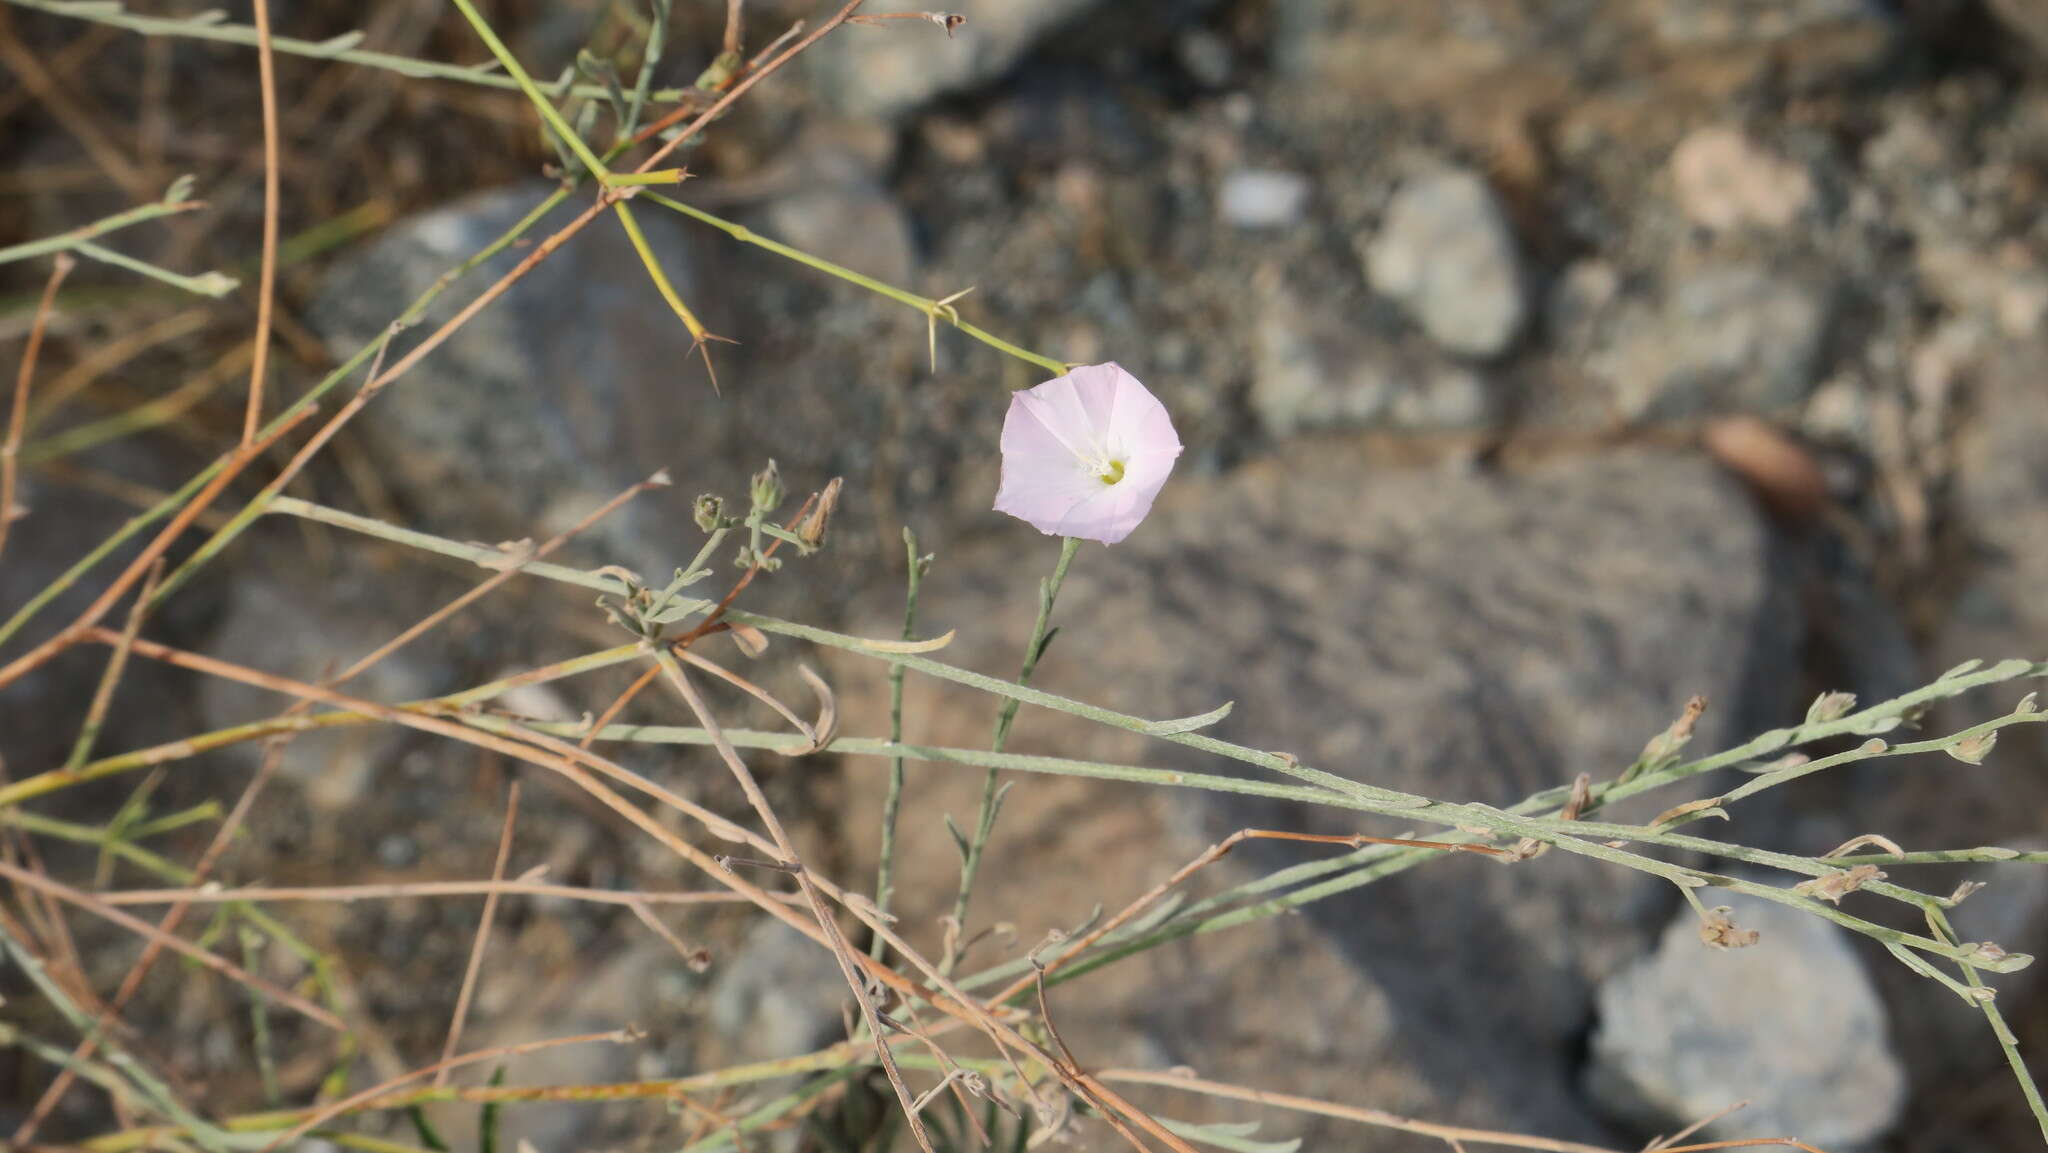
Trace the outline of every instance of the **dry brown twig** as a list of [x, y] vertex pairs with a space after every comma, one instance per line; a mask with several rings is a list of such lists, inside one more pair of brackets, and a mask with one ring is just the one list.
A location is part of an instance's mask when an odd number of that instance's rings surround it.
[[330, 901], [346, 903], [363, 900], [405, 899], [482, 896], [492, 894], [549, 898], [618, 905], [718, 904], [745, 901], [744, 897], [724, 891], [663, 892], [602, 889], [541, 883], [530, 872], [518, 879], [499, 881], [466, 880], [374, 883], [355, 885], [284, 887], [271, 886], [207, 887], [114, 890], [94, 893], [99, 900], [115, 906], [163, 904], [179, 902], [210, 903]]
[[26, 887], [39, 890], [172, 950], [217, 973], [330, 1028], [344, 1030], [346, 1025], [331, 1012], [287, 990], [275, 986], [208, 951], [167, 933], [101, 901], [91, 895], [34, 872], [10, 864], [0, 863], [0, 876]]
[[27, 422], [29, 394], [42, 343], [58, 290], [77, 262], [69, 254], [60, 252], [54, 258], [52, 271], [39, 301], [18, 372], [4, 443], [0, 443], [0, 549], [4, 549], [10, 525], [17, 516], [15, 501], [19, 451]]
[[70, 625], [10, 663], [0, 667], [0, 689], [7, 686], [72, 645], [84, 639], [113, 606], [241, 472], [261, 456], [265, 450], [319, 410], [310, 405], [255, 442], [245, 444], [227, 454], [218, 472], [131, 562], [129, 567]]
[[264, 204], [255, 341], [242, 437], [244, 446], [255, 441], [260, 430], [271, 337], [274, 304], [280, 205], [279, 127], [268, 0], [252, 0], [257, 38], [264, 166]]
[[[487, 895], [442, 1052], [441, 1069], [436, 1072], [433, 1083], [437, 1086], [444, 1084], [449, 1070], [448, 1064], [455, 1056], [495, 919], [499, 895], [495, 889]], [[508, 788], [505, 814], [491, 878], [495, 884], [504, 880], [517, 818], [520, 793], [519, 782], [515, 779]]]
[[428, 1076], [483, 1061], [520, 1056], [559, 1046], [594, 1043], [628, 1043], [637, 1039], [639, 1035], [629, 1028], [602, 1032], [518, 1043], [474, 1051], [421, 1068], [412, 1070], [316, 1110], [292, 1128], [284, 1132], [263, 1147], [263, 1153], [269, 1153], [295, 1141], [315, 1128], [401, 1086]]
[[[160, 919], [156, 928], [163, 938], [152, 938], [123, 979], [96, 1029], [74, 1048], [74, 1063], [89, 1060], [98, 1047], [99, 1037], [135, 994], [189, 911], [190, 902], [178, 901]], [[192, 870], [195, 882], [203, 881], [235, 838], [257, 798], [278, 769], [286, 740], [274, 739], [266, 744], [263, 760]], [[61, 1069], [12, 1138], [16, 1145], [26, 1144], [75, 1080], [73, 1068]], [[132, 650], [137, 641], [131, 636], [127, 643]]]

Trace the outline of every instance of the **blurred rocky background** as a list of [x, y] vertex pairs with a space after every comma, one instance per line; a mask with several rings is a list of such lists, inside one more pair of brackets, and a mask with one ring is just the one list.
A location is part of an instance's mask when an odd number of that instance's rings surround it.
[[[679, 196], [811, 252], [935, 298], [1006, 339], [1072, 362], [1116, 359], [1163, 396], [1189, 448], [1157, 515], [1123, 547], [1083, 550], [1042, 677], [1055, 689], [1152, 716], [1238, 705], [1221, 733], [1371, 781], [1490, 804], [1624, 766], [1695, 692], [1710, 697], [1703, 746], [1796, 719], [1819, 690], [1892, 696], [1962, 660], [2048, 653], [2048, 9], [2035, 0], [955, 0], [957, 33], [914, 22], [844, 29], [707, 134]], [[1444, 861], [1282, 919], [1149, 953], [1055, 994], [1083, 1061], [1169, 1067], [1441, 1121], [1628, 1147], [1747, 1098], [1710, 1136], [1797, 1134], [1835, 1153], [2019, 1149], [2038, 1139], [1983, 1022], [1942, 991], [1819, 921], [1741, 910], [1764, 940], [1741, 954], [1702, 950], [1677, 895], [1647, 880], [1550, 857], [1507, 871], [1472, 857]], [[601, 221], [374, 404], [302, 484], [303, 495], [464, 540], [547, 535], [661, 466], [678, 487], [637, 501], [569, 551], [661, 574], [696, 551], [689, 496], [743, 486], [769, 455], [799, 491], [847, 478], [830, 549], [762, 583], [748, 603], [876, 636], [900, 628], [905, 524], [939, 557], [924, 593], [928, 630], [961, 627], [951, 660], [1011, 676], [1054, 544], [989, 512], [1005, 393], [1040, 374], [941, 327], [931, 363], [925, 316], [663, 213], [641, 213], [670, 274], [717, 334], [718, 395], [620, 232]], [[544, 197], [551, 157], [518, 95], [281, 57], [285, 192], [277, 389], [291, 397], [378, 333], [409, 299]], [[252, 269], [262, 196], [253, 57], [243, 48], [149, 38], [0, 5], [0, 246], [74, 227], [193, 173], [211, 208], [131, 235], [140, 253], [181, 268]], [[252, 296], [208, 305], [86, 268], [52, 332], [20, 521], [0, 565], [0, 612], [10, 611], [155, 492], [207, 462], [237, 429]], [[518, 1067], [533, 1082], [668, 1076], [830, 1042], [843, 1028], [830, 960], [736, 914], [677, 919], [714, 957], [698, 975], [632, 918], [605, 907], [508, 902], [475, 1014], [479, 1042], [640, 1023], [649, 1040]], [[301, 739], [226, 875], [282, 883], [484, 876], [510, 767], [383, 732]], [[302, 523], [266, 523], [151, 624], [162, 638], [306, 679], [337, 667], [470, 584], [476, 574]], [[975, 911], [989, 963], [1140, 893], [1221, 834], [1280, 815], [1090, 781], [1019, 780]], [[2048, 749], [2021, 729], [1983, 766], [1892, 762], [1781, 788], [1737, 814], [1736, 836], [1809, 854], [1870, 831], [1921, 849], [2038, 840], [2048, 820]], [[475, 926], [474, 901], [292, 906], [293, 924], [341, 959], [379, 1036], [369, 1061], [394, 1072], [436, 1053]], [[445, 691], [617, 641], [582, 594], [506, 591], [359, 686], [385, 700]], [[882, 762], [761, 758], [768, 784], [821, 865], [858, 887], [872, 870]], [[693, 887], [669, 855], [546, 788], [522, 819], [513, 862], [569, 884]], [[260, 1107], [244, 1020], [173, 972], [153, 983], [145, 1046], [220, 1107]], [[439, 0], [271, 2], [280, 33], [317, 40], [362, 27], [370, 48], [466, 63], [485, 53]], [[936, 942], [955, 867], [939, 813], [971, 814], [979, 775], [912, 767], [902, 910], [916, 939]], [[633, 42], [637, 7], [591, 0], [486, 5], [537, 76]], [[108, 749], [247, 721], [283, 703], [138, 667]], [[98, 667], [80, 659], [0, 699], [0, 752], [15, 777], [61, 762]], [[2005, 869], [1959, 913], [1959, 928], [2020, 951], [2048, 948], [2048, 883]], [[507, 1112], [508, 1132], [549, 1150], [628, 1142], [674, 1121], [617, 1106]], [[1026, 710], [1016, 748], [1193, 767], [1188, 759]], [[983, 743], [991, 702], [912, 683], [912, 739]], [[662, 84], [688, 84], [716, 49], [725, 5], [681, 0]], [[621, 758], [736, 816], [744, 805], [712, 759], [638, 749]], [[887, 700], [877, 666], [828, 661], [852, 733], [883, 732]], [[222, 752], [169, 773], [162, 798], [233, 796], [255, 759]], [[1431, 1149], [1422, 1138], [1259, 1113], [1317, 1148]], [[2048, 1052], [2048, 1011], [2026, 973], [2000, 987], [2030, 1053]], [[1, 268], [0, 341], [19, 349], [40, 273]], [[570, 720], [620, 687], [603, 679], [519, 702]], [[50, 812], [103, 821], [134, 781], [60, 795]], [[821, 8], [747, 0], [751, 46]], [[1292, 851], [1233, 857], [1208, 887], [1303, 859]], [[164, 417], [139, 433], [98, 423], [148, 402]], [[1929, 720], [1950, 727], [1992, 714], [1969, 701]], [[80, 1092], [69, 1125], [93, 1132], [99, 1105]], [[301, 1091], [325, 1070], [305, 1061], [279, 1072]], [[188, 860], [205, 829], [157, 846]]]

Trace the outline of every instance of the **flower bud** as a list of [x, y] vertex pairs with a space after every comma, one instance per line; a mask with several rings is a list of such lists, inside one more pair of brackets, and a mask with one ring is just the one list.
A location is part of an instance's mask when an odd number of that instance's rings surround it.
[[783, 500], [785, 492], [775, 461], [771, 458], [765, 468], [752, 477], [750, 491], [753, 508], [762, 513], [772, 512]]
[[693, 505], [693, 513], [695, 521], [700, 530], [709, 533], [725, 525], [723, 498], [711, 493], [704, 493], [695, 498]]

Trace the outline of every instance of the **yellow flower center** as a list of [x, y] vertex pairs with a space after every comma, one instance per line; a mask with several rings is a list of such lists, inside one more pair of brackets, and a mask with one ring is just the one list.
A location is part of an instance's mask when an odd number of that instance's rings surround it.
[[1112, 486], [1120, 482], [1125, 474], [1125, 462], [1121, 460], [1110, 460], [1104, 463], [1103, 470], [1098, 475], [1098, 479], [1107, 486]]

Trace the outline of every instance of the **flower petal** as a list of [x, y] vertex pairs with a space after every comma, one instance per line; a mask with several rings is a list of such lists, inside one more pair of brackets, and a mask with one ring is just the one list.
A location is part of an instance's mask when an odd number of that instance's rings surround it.
[[[1003, 459], [996, 509], [1024, 520], [1045, 533], [1114, 543], [1125, 538], [1145, 518], [1183, 448], [1164, 405], [1137, 380], [1114, 363], [1077, 367], [1071, 373], [1013, 395], [1001, 441]], [[1104, 479], [1114, 467], [1116, 480]]]
[[1182, 446], [1164, 405], [1134, 377], [1113, 365], [1109, 365], [1115, 371], [1114, 394], [1105, 425], [1105, 440], [1120, 455], [1134, 458], [1145, 454], [1166, 453], [1169, 459], [1179, 456]]

